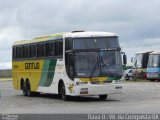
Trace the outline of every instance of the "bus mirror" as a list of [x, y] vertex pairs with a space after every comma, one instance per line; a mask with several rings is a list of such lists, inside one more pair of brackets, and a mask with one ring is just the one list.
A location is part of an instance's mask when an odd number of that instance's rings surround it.
[[127, 63], [127, 57], [124, 53], [123, 58], [123, 64], [126, 65]]

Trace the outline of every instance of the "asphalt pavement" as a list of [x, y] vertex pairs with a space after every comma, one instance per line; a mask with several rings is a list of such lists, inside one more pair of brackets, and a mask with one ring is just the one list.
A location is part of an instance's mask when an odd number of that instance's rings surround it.
[[99, 96], [89, 97], [72, 97], [71, 96], [70, 101], [64, 101], [60, 99], [57, 95], [47, 94], [42, 94], [38, 96], [34, 97], [27, 97], [22, 95], [22, 91], [13, 89], [12, 85], [12, 81], [1, 81], [0, 84], [0, 91], [1, 95], [0, 102], [0, 113], [2, 114], [6, 113], [21, 114], [104, 114], [127, 114], [132, 113], [137, 114], [148, 113], [152, 114], [156, 113], [160, 113], [160, 82], [124, 82], [123, 89], [124, 93], [122, 94], [113, 95], [109, 95], [106, 101], [100, 101], [98, 97]]

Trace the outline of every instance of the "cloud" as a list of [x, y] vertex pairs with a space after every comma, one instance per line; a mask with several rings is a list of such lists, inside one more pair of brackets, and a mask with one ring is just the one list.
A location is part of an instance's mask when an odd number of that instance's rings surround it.
[[20, 40], [24, 37], [23, 36], [21, 29], [14, 27], [7, 27], [3, 29], [0, 29], [0, 57], [1, 55], [0, 64], [0, 69], [9, 68], [11, 68], [12, 50], [12, 46], [14, 42], [14, 41], [19, 40]]
[[11, 48], [14, 41], [24, 39], [31, 39], [38, 36], [60, 32], [70, 31], [79, 29], [82, 30], [101, 31], [114, 32], [118, 34], [121, 46], [123, 45], [123, 47], [129, 57], [133, 56], [137, 51], [145, 49], [158, 48], [158, 41], [160, 37], [159, 30], [160, 32], [160, 16], [157, 11], [160, 11], [160, 0], [133, 0], [135, 1], [127, 0], [75, 0], [28, 0], [24, 1], [20, 0], [16, 0], [12, 1], [8, 0], [2, 0], [0, 6], [1, 9], [0, 14], [0, 54], [2, 57], [1, 62], [11, 61], [11, 57], [7, 57], [11, 54]]
[[0, 50], [3, 51], [1, 50], [6, 50], [10, 49], [11, 51], [11, 46], [13, 45], [14, 41], [22, 39], [23, 37], [21, 29], [14, 27], [7, 27], [5, 28], [0, 30]]

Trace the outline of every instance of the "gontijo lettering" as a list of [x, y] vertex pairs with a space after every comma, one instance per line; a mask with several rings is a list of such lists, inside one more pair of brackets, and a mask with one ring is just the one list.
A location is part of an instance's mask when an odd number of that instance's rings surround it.
[[28, 62], [30, 63], [25, 63], [25, 69], [40, 69], [40, 63], [38, 62]]

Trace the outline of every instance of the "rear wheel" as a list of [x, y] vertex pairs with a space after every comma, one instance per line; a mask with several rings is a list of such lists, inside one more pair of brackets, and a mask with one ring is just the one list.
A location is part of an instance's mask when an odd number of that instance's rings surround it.
[[102, 100], [106, 100], [107, 99], [107, 95], [99, 95], [99, 99]]
[[24, 81], [21, 81], [21, 88], [24, 96], [27, 96], [27, 92], [26, 85]]
[[34, 93], [30, 91], [32, 90], [31, 89], [30, 82], [28, 80], [26, 83], [26, 92], [28, 97], [32, 97]]

